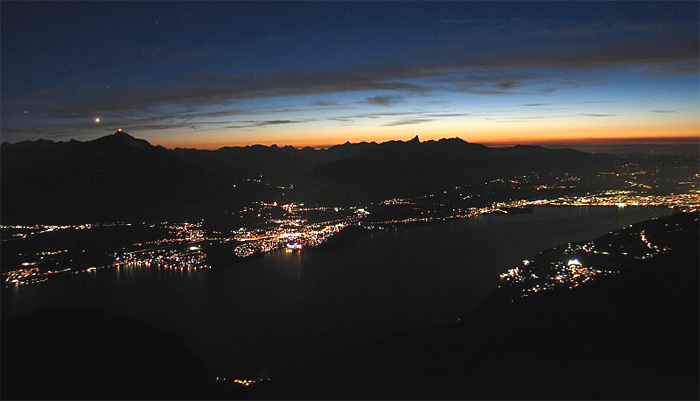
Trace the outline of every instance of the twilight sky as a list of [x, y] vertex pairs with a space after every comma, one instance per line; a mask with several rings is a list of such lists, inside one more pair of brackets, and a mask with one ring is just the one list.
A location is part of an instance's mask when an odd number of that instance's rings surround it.
[[265, 144], [326, 146], [344, 142], [404, 140], [418, 134], [423, 140], [457, 136], [471, 142], [499, 145], [522, 143], [548, 144], [591, 143], [693, 143], [700, 133], [699, 30], [699, 2], [316, 2], [196, 2], [1, 2], [1, 141], [15, 142], [28, 139], [85, 140], [109, 134], [119, 127], [136, 136], [167, 147], [216, 148], [227, 145]]

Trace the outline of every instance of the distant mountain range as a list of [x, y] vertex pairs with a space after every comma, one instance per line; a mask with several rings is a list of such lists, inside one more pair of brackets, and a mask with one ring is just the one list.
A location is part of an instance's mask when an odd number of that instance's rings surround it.
[[[347, 143], [324, 149], [267, 146], [225, 147], [214, 151], [178, 148], [170, 150], [119, 131], [113, 134], [90, 141], [53, 142], [48, 140], [26, 141], [13, 144], [3, 143], [1, 148], [2, 222], [44, 222], [133, 219], [196, 218], [215, 215], [245, 201], [272, 195], [269, 187], [294, 185], [293, 200], [339, 204], [375, 201], [395, 196], [416, 195], [446, 187], [508, 175], [536, 172], [558, 172], [585, 173], [616, 166], [613, 155], [591, 154], [570, 149], [553, 150], [534, 146], [518, 146], [506, 148], [492, 148], [455, 138], [421, 142], [417, 136], [409, 141]], [[260, 179], [269, 185], [235, 185], [246, 179]]]

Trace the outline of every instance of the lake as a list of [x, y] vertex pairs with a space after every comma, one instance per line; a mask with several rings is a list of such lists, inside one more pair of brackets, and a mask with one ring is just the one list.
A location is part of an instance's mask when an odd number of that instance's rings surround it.
[[177, 272], [134, 267], [102, 270], [94, 273], [3, 290], [2, 315], [11, 316], [53, 306], [82, 306], [126, 314], [181, 336], [189, 346], [214, 368], [231, 375], [245, 378], [268, 377], [298, 370], [328, 357], [412, 328], [450, 324], [492, 292], [497, 286], [499, 273], [542, 250], [560, 244], [594, 238], [633, 223], [670, 214], [671, 210], [656, 208], [565, 207], [537, 207], [533, 213], [516, 215], [490, 215], [438, 224], [373, 231], [339, 249], [327, 250], [306, 249], [294, 253], [283, 251], [214, 266], [211, 270]]

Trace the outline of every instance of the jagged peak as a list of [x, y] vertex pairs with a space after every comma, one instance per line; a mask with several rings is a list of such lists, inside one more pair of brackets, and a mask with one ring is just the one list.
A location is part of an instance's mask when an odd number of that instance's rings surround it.
[[418, 135], [416, 135], [409, 141], [407, 142], [411, 143], [415, 143], [417, 144], [421, 143]]

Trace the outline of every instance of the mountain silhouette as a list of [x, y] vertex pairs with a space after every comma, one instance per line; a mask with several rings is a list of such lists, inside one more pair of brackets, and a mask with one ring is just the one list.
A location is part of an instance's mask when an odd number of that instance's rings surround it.
[[21, 142], [13, 145], [2, 144], [2, 210], [3, 222], [19, 221], [34, 222], [104, 220], [165, 217], [172, 215], [185, 214], [197, 207], [208, 206], [207, 197], [216, 196], [215, 188], [224, 185], [207, 172], [175, 155], [171, 151], [159, 146], [154, 146], [142, 139], [135, 138], [123, 131], [91, 141], [52, 142], [43, 140]]
[[372, 146], [356, 156], [320, 165], [310, 174], [308, 190], [315, 191], [311, 197], [330, 202], [341, 202], [347, 199], [367, 201], [397, 196], [420, 195], [452, 186], [512, 175], [528, 174], [534, 171], [547, 174], [554, 172], [591, 173], [597, 169], [614, 166], [615, 160], [609, 155], [594, 155], [570, 149], [552, 150], [539, 147], [490, 148], [483, 145], [470, 143], [458, 138], [443, 139], [420, 142], [417, 136], [410, 141], [391, 141]]
[[533, 146], [518, 146], [507, 148], [492, 148], [455, 138], [421, 142], [417, 135], [409, 141], [347, 143], [323, 149], [265, 146], [225, 147], [217, 150], [167, 149], [117, 130], [114, 134], [89, 141], [56, 142], [41, 140], [2, 144], [2, 213], [4, 222], [44, 222], [131, 219], [199, 218], [231, 210], [237, 203], [261, 198], [265, 189], [233, 189], [237, 179], [260, 178], [271, 185], [295, 184], [295, 198], [311, 202], [346, 204], [380, 200], [395, 196], [419, 195], [457, 185], [511, 175], [554, 172], [589, 173], [615, 165], [612, 155], [590, 154], [569, 149], [554, 150]]
[[290, 183], [304, 177], [320, 165], [347, 158], [358, 156], [377, 144], [364, 142], [352, 144], [348, 143], [318, 150], [308, 147], [299, 149], [289, 146], [284, 147], [256, 145], [241, 147], [224, 147], [214, 151], [176, 148], [173, 152], [184, 159], [203, 168], [230, 178], [243, 179], [263, 176], [263, 178], [279, 183]]

